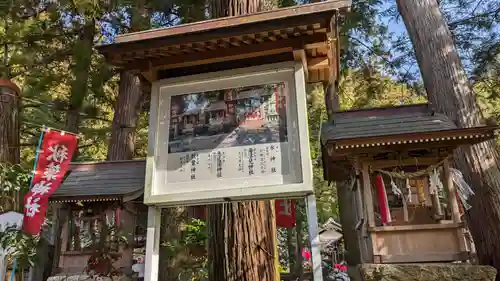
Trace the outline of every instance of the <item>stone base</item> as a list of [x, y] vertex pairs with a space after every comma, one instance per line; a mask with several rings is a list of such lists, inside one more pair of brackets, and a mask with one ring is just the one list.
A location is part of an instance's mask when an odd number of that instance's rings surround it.
[[439, 263], [434, 264], [363, 264], [358, 266], [356, 273], [360, 274], [354, 278], [355, 280], [370, 281], [443, 281], [447, 280], [452, 281], [494, 281], [497, 273], [496, 269], [490, 266], [483, 266], [466, 264], [448, 263]]

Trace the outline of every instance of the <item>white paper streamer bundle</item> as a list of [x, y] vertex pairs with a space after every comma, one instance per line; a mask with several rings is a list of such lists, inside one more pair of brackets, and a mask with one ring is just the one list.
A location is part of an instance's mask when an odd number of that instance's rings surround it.
[[452, 168], [450, 168], [451, 173], [453, 181], [456, 185], [459, 197], [465, 210], [469, 210], [471, 207], [467, 202], [468, 199], [474, 195], [474, 193], [470, 186], [466, 183], [461, 172], [459, 170]]
[[443, 190], [443, 185], [440, 179], [440, 175], [436, 168], [429, 174], [429, 183], [430, 181], [429, 188], [429, 193], [432, 194], [438, 194], [440, 190]]

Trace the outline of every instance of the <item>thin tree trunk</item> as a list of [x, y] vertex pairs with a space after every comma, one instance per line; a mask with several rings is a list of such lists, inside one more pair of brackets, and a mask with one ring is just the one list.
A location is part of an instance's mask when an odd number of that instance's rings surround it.
[[[0, 86], [0, 164], [5, 165], [12, 165], [19, 164], [20, 160], [19, 133], [19, 110], [20, 106], [19, 101], [19, 93], [10, 86]], [[14, 210], [22, 212], [22, 196], [18, 191], [13, 194], [3, 194], [7, 198], [0, 198], [0, 213], [9, 210]]]
[[359, 241], [358, 231], [356, 229], [357, 220], [356, 215], [356, 210], [353, 204], [355, 195], [353, 191], [349, 189], [349, 181], [338, 181], [336, 184], [338, 200], [340, 220], [342, 227], [343, 238], [345, 242], [345, 246], [347, 251], [346, 260], [349, 265], [356, 265], [361, 263], [361, 253], [360, 244], [364, 241]]
[[[446, 115], [461, 128], [483, 125], [484, 119], [472, 92], [453, 41], [451, 33], [443, 17], [436, 0], [397, 0], [398, 8], [412, 41], [430, 103], [437, 111]], [[466, 214], [476, 246], [480, 263], [491, 265], [500, 270], [500, 199], [500, 176], [499, 155], [494, 140], [469, 147], [458, 149], [454, 156], [455, 165], [463, 174], [466, 181], [471, 185], [475, 193], [470, 202], [472, 209]]]
[[[263, 280], [270, 281], [276, 280], [278, 276], [275, 260], [277, 253], [275, 228], [273, 226], [274, 221], [273, 207], [271, 201], [248, 201], [243, 202], [212, 205], [207, 207], [208, 233], [209, 233], [208, 244], [209, 280], [228, 281], [259, 281]], [[212, 19], [227, 16], [234, 16], [278, 8], [278, 0], [211, 0], [210, 11]]]
[[12, 90], [12, 89], [0, 86], [0, 159], [0, 163], [5, 164], [18, 164], [20, 160], [19, 151], [19, 94]]

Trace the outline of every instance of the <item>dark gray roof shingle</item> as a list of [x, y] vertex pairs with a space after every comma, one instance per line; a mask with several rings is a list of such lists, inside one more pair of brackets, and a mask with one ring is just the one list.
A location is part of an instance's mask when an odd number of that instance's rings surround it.
[[134, 160], [130, 161], [112, 161], [93, 163], [72, 163], [70, 167], [71, 171], [68, 177], [61, 186], [52, 196], [53, 198], [64, 197], [87, 197], [98, 196], [102, 197], [111, 196], [115, 196], [119, 197], [143, 189], [145, 177], [145, 168], [146, 164], [145, 160]]
[[430, 109], [427, 104], [419, 104], [421, 105], [402, 106], [386, 108], [347, 111], [334, 113], [332, 120], [323, 125], [322, 130], [322, 142], [350, 139], [404, 134], [411, 133], [418, 133], [456, 129], [456, 125], [445, 116], [441, 114], [435, 113]]

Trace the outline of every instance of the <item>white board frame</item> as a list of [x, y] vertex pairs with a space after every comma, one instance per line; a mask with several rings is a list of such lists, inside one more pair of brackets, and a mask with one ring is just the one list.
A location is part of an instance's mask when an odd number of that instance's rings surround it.
[[[302, 63], [290, 62], [281, 63], [196, 75], [161, 80], [153, 82], [149, 123], [148, 150], [144, 196], [144, 204], [162, 206], [194, 205], [209, 204], [233, 201], [295, 197], [303, 197], [313, 192], [312, 175], [312, 166], [310, 158], [309, 140], [307, 123], [306, 88]], [[239, 87], [277, 83], [284, 82], [288, 88], [286, 100], [287, 108], [287, 127], [289, 139], [290, 170], [298, 183], [272, 185], [266, 184], [265, 176], [248, 182], [244, 181], [245, 186], [241, 186], [241, 179], [232, 181], [240, 187], [225, 189], [220, 188], [221, 179], [203, 183], [204, 186], [208, 186], [210, 190], [190, 192], [179, 192], [164, 194], [157, 192], [166, 181], [166, 156], [168, 156], [168, 142], [170, 110], [170, 97], [176, 95]], [[292, 153], [292, 145], [294, 150], [300, 152]]]

